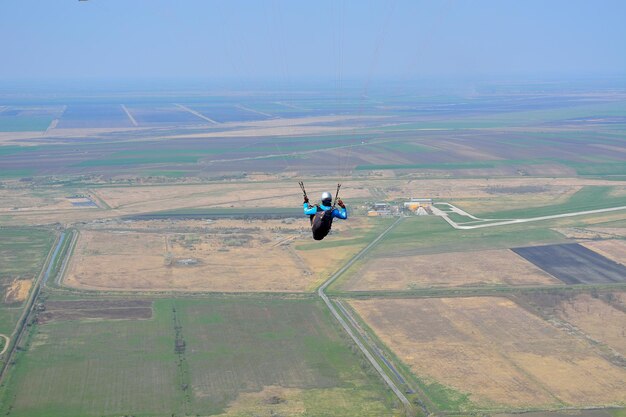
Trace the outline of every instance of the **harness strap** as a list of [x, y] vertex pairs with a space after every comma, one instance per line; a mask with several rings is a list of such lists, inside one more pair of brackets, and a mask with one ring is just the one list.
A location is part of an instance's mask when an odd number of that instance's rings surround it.
[[300, 181], [299, 184], [301, 189], [303, 193], [304, 198], [307, 198], [307, 196], [304, 185], [302, 181]]
[[337, 185], [337, 188], [335, 197], [332, 207], [333, 210], [335, 208], [338, 200], [338, 197], [341, 185], [339, 182]]

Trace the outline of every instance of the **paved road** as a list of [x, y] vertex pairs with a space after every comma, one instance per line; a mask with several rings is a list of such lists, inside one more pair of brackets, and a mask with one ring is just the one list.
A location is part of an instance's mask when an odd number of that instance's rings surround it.
[[[523, 223], [562, 218], [593, 214], [603, 213], [624, 210], [626, 210], [626, 206], [620, 206], [611, 208], [591, 210], [578, 212], [561, 214], [522, 219], [507, 220], [490, 223], [471, 225], [459, 225], [448, 217], [446, 213], [438, 209], [433, 209], [436, 215], [440, 216], [453, 227], [460, 230], [466, 230], [489, 227]], [[486, 218], [481, 220], [487, 220]]]
[[325, 289], [383, 238], [386, 234], [396, 226], [403, 218], [399, 217], [394, 223], [385, 230], [374, 240], [351, 259], [341, 268], [330, 277], [318, 290], [318, 294], [322, 299], [330, 311], [340, 324], [347, 334], [348, 334], [381, 376], [385, 382], [407, 409], [412, 409], [411, 403], [385, 372], [373, 356], [355, 334], [350, 327], [339, 313], [328, 297], [325, 293]]

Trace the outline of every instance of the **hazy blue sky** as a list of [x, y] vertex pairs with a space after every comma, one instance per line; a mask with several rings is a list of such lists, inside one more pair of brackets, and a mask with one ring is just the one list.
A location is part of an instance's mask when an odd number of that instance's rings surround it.
[[128, 78], [213, 78], [217, 77], [297, 79], [307, 77], [339, 79], [355, 78], [416, 78], [435, 75], [458, 76], [527, 74], [626, 73], [626, 1], [527, 0], [459, 1], [305, 1], [91, 0], [84, 2], [73, 0], [5, 0], [0, 3], [0, 79], [28, 78], [45, 79], [85, 77]]

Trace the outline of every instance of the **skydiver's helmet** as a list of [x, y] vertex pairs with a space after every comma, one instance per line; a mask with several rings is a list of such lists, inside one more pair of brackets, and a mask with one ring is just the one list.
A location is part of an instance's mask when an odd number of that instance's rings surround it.
[[324, 206], [330, 207], [332, 203], [332, 194], [329, 192], [323, 192], [321, 197], [321, 201]]

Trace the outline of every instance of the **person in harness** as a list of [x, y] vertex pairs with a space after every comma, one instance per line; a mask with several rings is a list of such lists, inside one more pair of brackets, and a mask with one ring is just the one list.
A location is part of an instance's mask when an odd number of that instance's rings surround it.
[[[322, 195], [320, 204], [311, 206], [305, 191], [304, 194], [304, 202], [303, 207], [305, 215], [309, 215], [312, 229], [313, 237], [316, 240], [321, 240], [328, 235], [332, 226], [332, 222], [334, 218], [347, 219], [347, 211], [345, 205], [342, 200], [336, 197], [336, 205], [340, 207], [338, 210], [332, 203], [332, 194], [329, 192], [324, 192]], [[340, 188], [338, 186], [337, 195]]]

